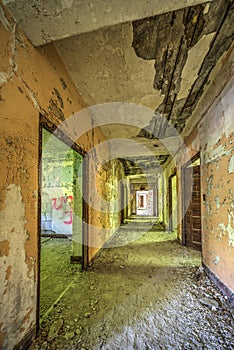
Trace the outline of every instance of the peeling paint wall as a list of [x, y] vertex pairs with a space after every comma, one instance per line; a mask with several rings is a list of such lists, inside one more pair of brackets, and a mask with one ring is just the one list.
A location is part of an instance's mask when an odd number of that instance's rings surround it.
[[90, 193], [90, 211], [90, 224], [88, 228], [89, 232], [89, 260], [92, 260], [103, 244], [119, 229], [121, 220], [121, 189], [120, 191], [121, 181], [124, 177], [124, 168], [121, 162], [115, 158], [103, 164], [100, 168], [97, 163], [93, 162], [90, 171], [90, 189], [93, 193]]
[[[30, 257], [25, 248], [30, 238], [25, 226], [26, 222], [25, 215], [25, 204], [23, 200], [21, 187], [15, 184], [11, 184], [6, 187], [5, 202], [5, 210], [0, 213], [1, 239], [0, 245], [1, 249], [0, 265], [1, 265], [0, 275], [1, 285], [0, 283], [1, 306], [0, 320], [1, 330], [1, 343], [0, 345], [2, 349], [13, 349], [14, 345], [18, 343], [22, 337], [35, 323], [35, 303], [36, 287], [35, 279], [36, 257], [32, 255]], [[8, 339], [4, 340], [6, 336]]]
[[205, 143], [202, 146], [202, 158], [203, 162], [202, 173], [202, 193], [206, 194], [203, 204], [203, 262], [234, 292], [234, 273], [233, 269], [234, 263], [234, 177], [232, 167], [232, 162], [234, 151], [234, 116], [233, 109], [234, 79], [232, 79], [223, 92], [209, 111], [200, 126], [200, 140], [204, 139]]
[[[234, 89], [233, 66], [233, 47], [220, 59], [217, 66], [216, 77], [211, 82], [209, 88], [195, 110], [193, 121], [189, 123], [187, 130], [184, 134], [187, 149], [187, 153], [180, 151], [175, 157], [178, 180], [178, 217], [179, 223], [178, 238], [182, 242], [182, 195], [183, 191], [182, 182], [182, 172], [181, 167], [191, 158], [200, 151], [201, 163], [202, 225], [202, 252], [203, 262], [233, 293], [234, 289], [234, 277], [233, 273], [234, 259], [234, 173], [233, 165], [234, 153], [234, 110], [233, 101]], [[167, 179], [173, 172], [172, 161], [166, 168], [164, 173]]]
[[[38, 171], [39, 167], [39, 116], [41, 116], [44, 126], [52, 130], [63, 122], [63, 126], [59, 132], [73, 139], [75, 126], [82, 135], [76, 138], [74, 144], [84, 152], [89, 152], [97, 143], [102, 143], [105, 139], [99, 128], [92, 130], [92, 121], [87, 111], [80, 125], [76, 120], [71, 123], [71, 116], [85, 108], [85, 104], [60, 60], [53, 46], [51, 45], [35, 49], [6, 12], [0, 0], [0, 36], [1, 40], [0, 61], [0, 115], [1, 119], [0, 142], [1, 151], [0, 186], [0, 215], [1, 225], [0, 248], [1, 271], [0, 302], [0, 348], [12, 350], [23, 338], [29, 335], [34, 336], [36, 325], [38, 270], [38, 201], [39, 179]], [[120, 219], [119, 214], [102, 213], [98, 216], [92, 204], [88, 211], [88, 222], [93, 225], [93, 236], [98, 237], [100, 227], [107, 225], [116, 226]], [[113, 178], [117, 173], [113, 166], [108, 172], [104, 172], [99, 177], [106, 180], [99, 182], [101, 196], [107, 191], [108, 195], [112, 197], [112, 188], [115, 184]], [[96, 168], [101, 162], [102, 154], [98, 153], [96, 158], [90, 159], [90, 168]], [[109, 236], [107, 235], [98, 241], [95, 253]], [[98, 179], [97, 172], [93, 170], [93, 176], [89, 188]], [[104, 147], [104, 153], [108, 153], [108, 147]], [[95, 201], [95, 195], [90, 202], [91, 204]], [[85, 174], [88, 181], [90, 174]], [[95, 254], [91, 251], [90, 258]]]

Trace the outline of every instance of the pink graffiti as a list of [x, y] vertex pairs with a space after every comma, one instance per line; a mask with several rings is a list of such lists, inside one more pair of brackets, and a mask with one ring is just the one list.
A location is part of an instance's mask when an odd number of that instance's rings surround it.
[[[72, 216], [73, 211], [72, 209], [73, 197], [74, 196], [70, 195], [66, 197], [64, 196], [59, 197], [61, 198], [52, 198], [52, 208], [56, 210], [61, 210], [65, 209], [64, 214], [68, 214], [69, 212], [69, 220], [65, 220], [64, 223], [65, 224], [69, 225], [72, 224], [73, 220], [73, 214]], [[69, 210], [65, 210], [66, 207], [67, 209], [67, 204], [70, 206]]]
[[67, 220], [64, 221], [64, 224], [72, 224], [73, 217], [72, 214], [72, 207], [70, 210], [70, 218], [67, 222]]

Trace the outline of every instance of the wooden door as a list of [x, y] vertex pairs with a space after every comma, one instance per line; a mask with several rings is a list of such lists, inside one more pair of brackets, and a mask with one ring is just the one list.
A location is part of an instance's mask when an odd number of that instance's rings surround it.
[[121, 193], [120, 191], [121, 195], [121, 224], [124, 224], [125, 214], [125, 187], [123, 183], [121, 183]]
[[184, 184], [184, 189], [185, 193], [184, 198], [185, 210], [187, 206], [187, 209], [184, 220], [185, 226], [184, 224], [185, 246], [192, 247], [200, 251], [202, 247], [201, 230], [201, 195], [200, 172], [200, 165], [185, 169]]

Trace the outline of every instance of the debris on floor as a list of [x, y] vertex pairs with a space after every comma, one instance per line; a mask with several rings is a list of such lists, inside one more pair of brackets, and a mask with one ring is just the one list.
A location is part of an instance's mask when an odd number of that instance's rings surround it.
[[[73, 350], [77, 349], [96, 350], [100, 349], [111, 350], [182, 349], [186, 350], [201, 349], [213, 350], [218, 349], [234, 349], [234, 308], [213, 284], [206, 275], [201, 266], [201, 256], [199, 252], [179, 245], [174, 234], [166, 232], [147, 232], [136, 241], [115, 248], [112, 240], [111, 246], [100, 253], [89, 270], [82, 272], [75, 276], [73, 282], [64, 295], [54, 307], [42, 324], [38, 337], [35, 341], [30, 350], [45, 350], [49, 349]], [[47, 282], [47, 288], [54, 285], [58, 276], [54, 275]], [[127, 233], [125, 229], [120, 231], [115, 239], [119, 240], [122, 233], [122, 241]], [[67, 269], [63, 254], [59, 258], [62, 265]]]

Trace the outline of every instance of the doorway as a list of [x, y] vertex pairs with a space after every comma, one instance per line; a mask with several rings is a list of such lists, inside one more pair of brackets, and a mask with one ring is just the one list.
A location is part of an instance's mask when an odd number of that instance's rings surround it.
[[83, 156], [70, 147], [44, 128], [41, 128], [40, 137], [41, 137], [40, 185], [40, 201], [39, 206], [40, 210], [39, 237], [39, 276], [38, 319], [42, 322], [47, 316], [51, 309], [59, 300], [65, 291], [69, 286], [77, 273], [81, 269], [83, 262], [83, 171]]
[[136, 201], [137, 207], [136, 214], [140, 216], [153, 216], [154, 208], [154, 192], [153, 190], [150, 190], [146, 191], [136, 191]]
[[187, 163], [183, 169], [183, 227], [183, 244], [187, 246], [195, 249], [201, 251], [202, 249], [202, 237], [201, 214], [201, 188], [200, 165], [200, 154], [198, 154], [188, 163]]
[[173, 231], [177, 230], [177, 178], [175, 172], [174, 174], [170, 176], [169, 181], [169, 231]]

